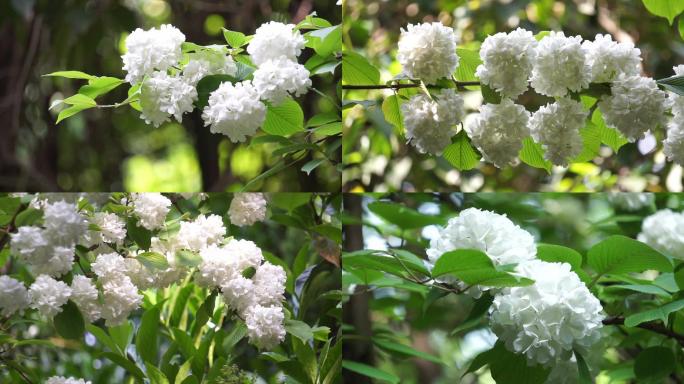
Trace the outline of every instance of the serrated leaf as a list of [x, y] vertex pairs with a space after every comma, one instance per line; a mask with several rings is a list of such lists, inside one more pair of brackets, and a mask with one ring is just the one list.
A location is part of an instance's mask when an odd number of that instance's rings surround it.
[[624, 321], [624, 325], [628, 327], [634, 327], [642, 323], [651, 321], [660, 320], [666, 325], [668, 324], [668, 318], [670, 313], [684, 309], [684, 299], [681, 299], [656, 308], [627, 316]]
[[552, 167], [552, 163], [549, 161], [544, 159], [544, 151], [541, 145], [535, 142], [531, 137], [528, 137], [523, 140], [523, 146], [519, 154], [520, 160], [526, 164], [536, 168], [540, 168], [546, 170], [550, 175]]
[[395, 95], [391, 95], [384, 100], [382, 104], [382, 110], [386, 121], [396, 127], [403, 136], [404, 132], [404, 125], [402, 116], [400, 108], [399, 98]]
[[671, 262], [663, 255], [646, 244], [622, 235], [614, 235], [607, 238], [590, 248], [587, 254], [587, 264], [593, 268], [599, 275], [608, 274], [616, 274], [638, 272], [642, 272], [648, 270], [655, 270], [663, 272], [668, 272], [673, 270]]
[[140, 325], [136, 335], [136, 349], [141, 358], [147, 363], [155, 364], [157, 360], [159, 324], [160, 316], [160, 309], [158, 305], [155, 305], [144, 312], [142, 316]]
[[289, 98], [277, 106], [269, 106], [267, 110], [266, 117], [262, 129], [267, 133], [274, 135], [286, 136], [304, 130], [304, 115], [300, 105], [295, 101]]
[[592, 115], [591, 122], [597, 127], [602, 144], [603, 143], [609, 146], [613, 151], [617, 153], [620, 148], [629, 141], [619, 132], [615, 129], [607, 126], [603, 118], [601, 111], [597, 108]]
[[443, 157], [452, 165], [460, 171], [474, 169], [479, 164], [481, 157], [472, 145], [465, 131], [461, 130], [454, 138], [452, 143], [446, 147], [443, 153]]
[[457, 48], [456, 51], [460, 59], [459, 66], [457, 67], [455, 76], [457, 80], [462, 81], [474, 81], [478, 80], [478, 79], [475, 73], [477, 68], [482, 62], [478, 51], [462, 48]]
[[398, 226], [403, 229], [410, 229], [421, 228], [430, 225], [443, 225], [446, 221], [446, 219], [440, 216], [424, 214], [413, 209], [400, 204], [378, 201], [376, 201], [371, 203], [367, 206], [370, 211], [389, 222]]
[[680, 0], [642, 0], [644, 5], [649, 12], [657, 16], [663, 17], [667, 19], [670, 25], [672, 25], [675, 17], [684, 12], [684, 2]]
[[78, 340], [82, 339], [85, 329], [85, 323], [81, 313], [76, 304], [70, 300], [62, 307], [62, 311], [54, 316], [54, 324], [58, 334], [65, 338]]
[[507, 272], [501, 271], [494, 266], [492, 261], [484, 252], [473, 249], [461, 249], [445, 253], [438, 258], [432, 270], [432, 276], [435, 278], [446, 275], [454, 276], [469, 285], [479, 285], [497, 287], [501, 287], [524, 286], [534, 284], [533, 280], [521, 277], [515, 276]]
[[60, 77], [74, 79], [83, 79], [88, 80], [96, 78], [96, 76], [90, 75], [80, 71], [58, 71], [48, 74], [42, 76], [47, 77]]
[[241, 47], [247, 43], [247, 39], [246, 35], [242, 33], [237, 31], [233, 31], [223, 28], [223, 34], [226, 41], [232, 48], [237, 48]]
[[577, 163], [590, 161], [596, 157], [599, 156], [600, 152], [601, 139], [598, 127], [592, 122], [588, 120], [586, 126], [579, 130], [582, 138], [583, 144], [582, 150], [579, 155], [570, 161], [570, 163]]
[[366, 58], [354, 52], [348, 51], [344, 51], [342, 59], [342, 75], [343, 83], [350, 85], [374, 85], [379, 83], [380, 79], [380, 71], [372, 65], [370, 63]]

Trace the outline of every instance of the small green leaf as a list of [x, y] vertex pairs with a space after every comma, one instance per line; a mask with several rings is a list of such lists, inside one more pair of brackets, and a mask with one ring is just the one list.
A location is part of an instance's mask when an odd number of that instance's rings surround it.
[[667, 19], [670, 25], [672, 25], [675, 18], [684, 11], [684, 2], [680, 0], [642, 0], [644, 5], [649, 12], [657, 16], [663, 17]]
[[78, 105], [74, 105], [70, 107], [65, 109], [60, 112], [56, 121], [56, 124], [58, 124], [62, 121], [79, 113], [80, 112], [94, 107], [95, 106]]
[[138, 226], [136, 219], [133, 217], [129, 217], [127, 221], [127, 231], [128, 235], [140, 248], [146, 250], [150, 248], [151, 242], [152, 233], [148, 230], [142, 226]]
[[368, 204], [368, 209], [376, 215], [393, 224], [403, 229], [410, 229], [421, 228], [430, 225], [442, 225], [446, 222], [445, 218], [435, 215], [429, 215], [421, 213], [413, 209], [400, 204], [381, 201], [376, 201]]
[[480, 155], [471, 144], [470, 140], [464, 130], [461, 130], [454, 138], [452, 143], [444, 149], [443, 157], [457, 169], [462, 171], [474, 169], [479, 164], [481, 157]]
[[97, 105], [96, 101], [89, 97], [83, 94], [78, 93], [63, 100], [63, 102], [70, 105], [79, 106], [93, 107]]
[[574, 353], [577, 362], [579, 377], [579, 384], [592, 384], [593, 380], [590, 372], [586, 362], [581, 354], [575, 350]]
[[581, 269], [582, 261], [582, 255], [573, 249], [563, 246], [548, 244], [538, 244], [537, 249], [537, 257], [541, 260], [548, 262], [564, 262], [570, 264], [573, 270]]
[[396, 376], [373, 367], [365, 364], [360, 363], [347, 360], [342, 360], [342, 366], [343, 368], [357, 373], [371, 378], [388, 382], [395, 384], [400, 383], [400, 378]]
[[649, 246], [643, 243], [625, 236], [617, 235], [613, 235], [600, 242], [589, 249], [587, 256], [587, 262], [599, 275], [608, 274], [618, 274], [636, 272], [642, 272], [646, 270], [655, 270], [663, 272], [670, 272], [673, 268], [669, 260], [663, 255]]
[[78, 340], [82, 339], [85, 329], [85, 323], [80, 311], [75, 303], [70, 300], [62, 307], [62, 311], [54, 317], [54, 324], [58, 334], [65, 338]]
[[637, 379], [652, 382], [658, 382], [663, 380], [676, 370], [676, 359], [671, 349], [666, 347], [658, 346], [654, 346], [641, 351], [635, 360], [634, 365], [634, 372]]
[[96, 78], [96, 76], [90, 75], [80, 71], [57, 71], [59, 72], [55, 72], [48, 74], [42, 76], [47, 77], [60, 77], [74, 79], [83, 79], [88, 80]]
[[266, 117], [262, 129], [267, 133], [274, 135], [288, 136], [289, 135], [304, 130], [304, 115], [300, 105], [295, 101], [289, 98], [277, 106], [269, 106], [267, 110]]
[[501, 97], [498, 92], [491, 88], [487, 85], [485, 84], [481, 84], [481, 93], [485, 102], [485, 103], [492, 104], [499, 104], [501, 101]]
[[112, 77], [102, 76], [104, 77], [98, 77], [90, 80], [88, 85], [84, 85], [79, 89], [79, 93], [88, 97], [94, 99], [99, 96], [107, 93], [111, 91], [119, 86], [124, 83], [124, 80]]
[[142, 316], [140, 326], [136, 335], [136, 349], [141, 358], [147, 363], [151, 364], [155, 364], [157, 360], [159, 325], [160, 317], [160, 309], [158, 305], [155, 306], [146, 310]]
[[478, 80], [476, 73], [477, 68], [482, 62], [478, 51], [462, 48], [457, 48], [456, 51], [460, 59], [459, 66], [457, 67], [455, 76], [457, 80], [462, 81], [474, 81]]
[[395, 353], [400, 355], [404, 357], [417, 357], [421, 359], [429, 361], [440, 364], [444, 364], [444, 362], [439, 358], [428, 353], [414, 349], [414, 348], [408, 345], [398, 343], [388, 340], [373, 337], [373, 342], [376, 346], [382, 349], [391, 353]]
[[404, 133], [404, 129], [403, 119], [401, 113], [399, 99], [396, 95], [392, 95], [384, 99], [382, 106], [382, 110], [386, 121], [396, 127], [399, 131], [402, 136]]
[[619, 132], [615, 129], [607, 126], [603, 118], [601, 111], [597, 108], [592, 115], [591, 122], [597, 127], [599, 135], [601, 142], [609, 146], [613, 151], [617, 153], [620, 148], [629, 141]]
[[432, 276], [436, 278], [445, 275], [452, 275], [469, 285], [479, 285], [500, 287], [524, 286], [534, 284], [533, 280], [513, 275], [503, 271], [497, 270], [492, 261], [484, 252], [472, 249], [460, 249], [445, 253], [438, 258], [432, 271]]
[[31, 208], [27, 208], [18, 214], [15, 219], [15, 224], [17, 227], [24, 226], [28, 226], [35, 225], [38, 221], [42, 219], [43, 215], [42, 210]]
[[247, 39], [246, 35], [240, 32], [228, 30], [223, 27], [223, 34], [226, 41], [232, 48], [237, 48], [241, 47], [247, 43]]
[[301, 340], [303, 343], [307, 343], [313, 339], [313, 332], [310, 326], [302, 321], [294, 320], [285, 320], [285, 328], [287, 332]]
[[324, 159], [315, 159], [306, 163], [301, 167], [301, 171], [306, 173], [308, 175], [316, 168], [326, 160]]
[[206, 76], [199, 81], [196, 88], [197, 90], [198, 98], [195, 104], [196, 107], [201, 110], [208, 105], [208, 100], [211, 93], [213, 92], [224, 82], [236, 83], [237, 81], [236, 77], [225, 75], [220, 74], [218, 75], [212, 75]]
[[135, 257], [136, 259], [142, 263], [145, 267], [151, 270], [159, 269], [162, 270], [169, 268], [168, 262], [165, 256], [159, 253], [155, 252], [144, 252]]
[[342, 65], [342, 78], [344, 83], [350, 85], [375, 85], [379, 83], [380, 79], [380, 74], [379, 70], [369, 63], [369, 61], [364, 57], [354, 52], [348, 51], [343, 52]]
[[523, 146], [520, 152], [519, 156], [521, 161], [531, 166], [536, 168], [540, 168], [546, 170], [550, 175], [552, 167], [552, 163], [549, 161], [544, 159], [544, 151], [541, 145], [535, 142], [531, 137], [528, 137], [523, 140]]
[[671, 91], [679, 95], [684, 95], [684, 75], [677, 75], [673, 76], [663, 79], [657, 80], [657, 83], [662, 86], [667, 90]]
[[628, 327], [634, 327], [642, 323], [651, 321], [660, 320], [666, 325], [668, 324], [668, 318], [670, 313], [684, 309], [684, 298], [664, 305], [657, 308], [637, 313], [629, 316], [625, 318], [624, 325]]

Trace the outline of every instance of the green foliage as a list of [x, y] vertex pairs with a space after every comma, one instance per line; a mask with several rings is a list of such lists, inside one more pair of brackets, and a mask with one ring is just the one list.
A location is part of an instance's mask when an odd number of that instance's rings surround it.
[[455, 277], [469, 285], [478, 285], [494, 287], [506, 287], [531, 285], [535, 281], [525, 278], [519, 277], [507, 272], [498, 269], [493, 264], [491, 259], [483, 252], [478, 250], [463, 249], [448, 252], [439, 257], [432, 271], [432, 276], [436, 278], [446, 275], [451, 275]]
[[676, 0], [642, 0], [644, 5], [648, 10], [650, 12], [658, 16], [665, 17], [672, 26], [675, 17], [684, 12], [684, 2]]
[[369, 63], [367, 59], [357, 53], [349, 51], [344, 51], [342, 59], [342, 77], [343, 83], [350, 85], [370, 85], [379, 84], [380, 76], [379, 70]]
[[590, 248], [587, 255], [587, 262], [599, 275], [610, 274], [616, 274], [634, 272], [642, 272], [646, 270], [668, 271], [672, 271], [672, 263], [663, 255], [649, 246], [633, 239], [619, 235], [615, 235], [609, 237]]
[[289, 98], [277, 106], [269, 106], [267, 110], [266, 119], [263, 126], [263, 130], [267, 133], [275, 135], [286, 136], [304, 129], [304, 114], [299, 104], [293, 100]]
[[478, 164], [480, 162], [481, 156], [472, 145], [467, 135], [464, 130], [461, 130], [453, 139], [451, 144], [445, 148], [443, 155], [444, 158], [458, 170], [467, 170], [474, 169]]

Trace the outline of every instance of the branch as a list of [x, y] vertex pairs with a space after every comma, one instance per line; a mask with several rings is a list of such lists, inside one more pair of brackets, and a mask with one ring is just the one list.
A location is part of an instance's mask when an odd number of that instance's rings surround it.
[[[341, 89], [350, 90], [361, 90], [384, 89], [395, 89], [418, 88], [422, 85], [418, 84], [388, 84], [384, 85], [343, 85]], [[479, 86], [481, 82], [477, 81], [455, 81], [456, 86], [460, 87], [469, 86]]]
[[[659, 323], [651, 322], [641, 323], [637, 327], [657, 333], [668, 337], [676, 340], [680, 345], [684, 346], [684, 335], [675, 332], [671, 330], [663, 325]], [[617, 316], [604, 319], [603, 322], [604, 325], [624, 325], [624, 317]]]

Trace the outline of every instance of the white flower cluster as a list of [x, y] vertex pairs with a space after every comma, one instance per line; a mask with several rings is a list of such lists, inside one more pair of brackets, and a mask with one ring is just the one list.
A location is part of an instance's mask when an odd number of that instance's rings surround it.
[[503, 99], [500, 104], [486, 104], [482, 106], [479, 114], [473, 124], [467, 127], [468, 133], [474, 145], [481, 151], [484, 158], [498, 167], [503, 167], [507, 165], [516, 163], [518, 154], [522, 148], [522, 141], [531, 134], [528, 126], [529, 114], [523, 106], [514, 103], [509, 99]]
[[500, 32], [486, 38], [480, 49], [480, 56], [483, 63], [477, 67], [476, 74], [482, 82], [506, 97], [515, 98], [528, 89], [528, 82], [536, 55], [535, 47], [537, 42], [530, 31], [519, 28], [514, 31], [507, 33]]
[[58, 376], [53, 376], [48, 379], [45, 383], [46, 384], [91, 384], [91, 382], [90, 381], [86, 381], [82, 379], [77, 379], [72, 377], [66, 378], [68, 377]]
[[400, 106], [404, 119], [407, 139], [421, 153], [430, 153], [439, 156], [451, 142], [451, 138], [457, 130], [458, 126], [465, 116], [464, 103], [463, 98], [452, 89], [444, 89], [433, 99], [424, 94], [417, 94]]
[[30, 299], [27, 289], [20, 281], [5, 275], [0, 276], [0, 315], [8, 317], [29, 307]]
[[[201, 79], [210, 75], [223, 75], [236, 76], [239, 71], [232, 52], [221, 46], [192, 47], [188, 52], [183, 52], [184, 35], [176, 28], [170, 25], [146, 30], [137, 29], [126, 38], [127, 51], [122, 57], [127, 81], [133, 85], [140, 84], [141, 119], [157, 127], [174, 117], [180, 123], [184, 114], [193, 111], [198, 95], [196, 87]], [[296, 61], [306, 43], [304, 36], [291, 24], [268, 22], [257, 29], [247, 48], [252, 62], [258, 67], [254, 73], [254, 80], [237, 83], [225, 82], [210, 95], [209, 102], [203, 111], [202, 116], [206, 126], [211, 126], [211, 132], [224, 134], [234, 142], [243, 142], [247, 136], [252, 136], [264, 122], [267, 102], [276, 105], [282, 103], [289, 95], [298, 96], [305, 94], [312, 85], [309, 71]]]
[[37, 309], [40, 314], [46, 317], [51, 318], [61, 311], [61, 307], [68, 301], [71, 295], [71, 289], [68, 285], [49, 276], [45, 275], [39, 275], [29, 289], [28, 293], [32, 308]]
[[229, 215], [231, 223], [238, 226], [248, 226], [261, 221], [265, 220], [267, 209], [267, 201], [262, 193], [236, 193], [233, 197], [229, 209]]
[[171, 204], [171, 200], [159, 193], [134, 193], [131, 198], [134, 211], [139, 220], [138, 224], [149, 230], [153, 230], [162, 227], [165, 219], [170, 209]]
[[541, 144], [545, 151], [544, 157], [556, 165], [567, 166], [572, 159], [581, 153], [583, 145], [579, 130], [584, 127], [589, 112], [585, 110], [581, 103], [568, 98], [560, 98], [554, 103], [542, 107], [531, 116], [530, 123], [530, 131], [535, 141]]
[[[680, 165], [684, 165], [684, 97], [670, 92], [668, 95], [672, 105], [672, 111], [673, 117], [667, 125], [667, 136], [664, 142], [664, 146], [663, 150], [668, 159]], [[684, 65], [680, 65], [673, 68], [676, 75], [684, 75]]]
[[530, 80], [532, 86], [539, 94], [550, 96], [564, 96], [569, 92], [576, 92], [589, 86], [591, 71], [586, 59], [586, 52], [582, 46], [582, 40], [581, 36], [566, 37], [563, 32], [553, 32], [541, 39], [536, 48], [536, 56]]
[[458, 66], [459, 58], [456, 52], [456, 39], [453, 29], [437, 22], [412, 25], [414, 24], [409, 24], [406, 29], [402, 29], [398, 45], [397, 59], [402, 66], [405, 74], [412, 78], [420, 79], [427, 84], [433, 84], [443, 78], [449, 78]]
[[665, 209], [659, 211], [654, 214], [647, 217], [643, 220], [641, 232], [638, 236], [638, 240], [647, 244], [658, 250], [678, 259], [684, 259], [684, 213], [680, 212], [675, 212], [669, 209]]
[[619, 192], [612, 192], [608, 194], [608, 199], [612, 204], [621, 209], [627, 211], [637, 211], [643, 208], [648, 207], [654, 202], [656, 196], [652, 193], [641, 193]]

